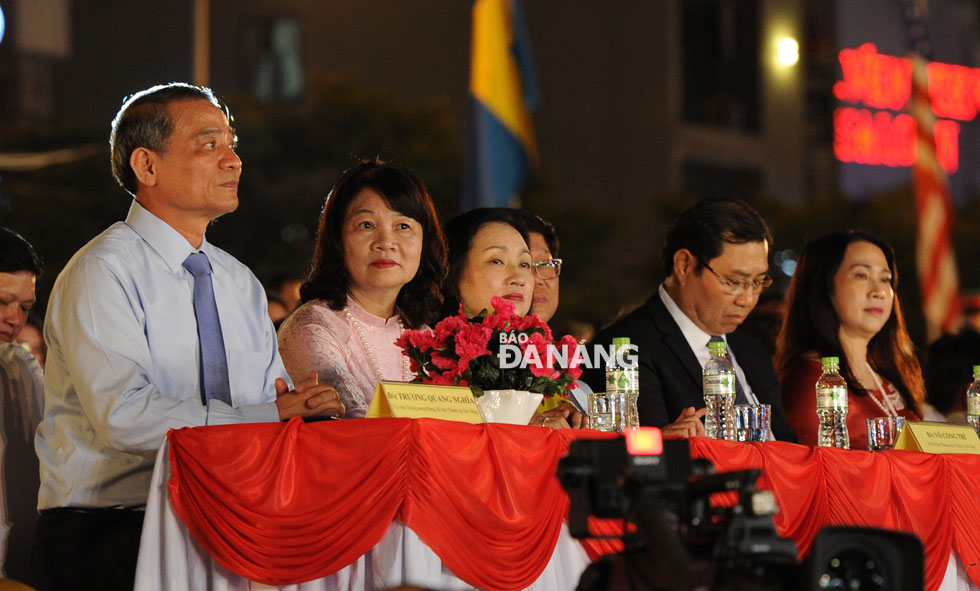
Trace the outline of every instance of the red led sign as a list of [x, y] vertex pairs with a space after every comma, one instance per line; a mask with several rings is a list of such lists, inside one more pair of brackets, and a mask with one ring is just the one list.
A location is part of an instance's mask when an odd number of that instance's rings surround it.
[[[880, 54], [873, 44], [867, 43], [856, 49], [843, 49], [839, 55], [843, 79], [835, 84], [833, 92], [841, 102], [862, 105], [871, 108], [841, 107], [834, 112], [835, 154], [839, 161], [888, 166], [910, 166], [914, 164], [918, 145], [915, 121], [905, 113], [894, 114], [887, 111], [901, 111], [905, 109], [911, 95], [912, 64], [906, 59]], [[940, 118], [933, 129], [939, 163], [948, 174], [958, 169], [958, 150], [959, 124], [949, 119], [968, 121], [975, 118], [980, 107], [980, 69], [933, 62], [927, 66], [928, 88], [933, 113]]]

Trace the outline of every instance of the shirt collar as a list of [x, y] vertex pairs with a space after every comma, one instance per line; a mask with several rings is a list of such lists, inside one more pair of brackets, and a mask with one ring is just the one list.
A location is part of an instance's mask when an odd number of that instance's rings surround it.
[[356, 320], [363, 322], [371, 326], [379, 328], [385, 327], [391, 325], [396, 325], [400, 314], [397, 308], [395, 309], [392, 317], [385, 319], [374, 315], [367, 311], [349, 295], [347, 297], [347, 306], [349, 311]]
[[211, 248], [204, 237], [200, 248], [195, 250], [186, 239], [175, 229], [167, 223], [146, 209], [134, 199], [127, 216], [125, 223], [129, 226], [148, 244], [155, 250], [172, 272], [182, 271], [182, 264], [189, 254], [200, 251], [210, 254]]
[[[658, 290], [659, 296], [673, 319], [680, 329], [692, 350], [696, 352], [707, 351], [707, 345], [712, 336], [699, 327], [681, 310], [668, 293], [662, 283]], [[721, 338], [727, 342], [724, 334]]]

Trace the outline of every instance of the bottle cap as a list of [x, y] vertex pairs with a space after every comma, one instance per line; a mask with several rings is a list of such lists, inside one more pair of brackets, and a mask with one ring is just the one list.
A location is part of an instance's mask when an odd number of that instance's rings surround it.
[[837, 357], [822, 357], [822, 363], [824, 366], [829, 365], [839, 365], [839, 358]]
[[630, 345], [630, 337], [615, 337], [611, 340], [613, 345]]
[[709, 351], [718, 351], [716, 350], [727, 351], [727, 346], [725, 342], [721, 340], [717, 341], [709, 341], [708, 345]]
[[975, 378], [976, 378], [980, 377], [980, 365], [974, 365], [973, 368], [973, 374]]

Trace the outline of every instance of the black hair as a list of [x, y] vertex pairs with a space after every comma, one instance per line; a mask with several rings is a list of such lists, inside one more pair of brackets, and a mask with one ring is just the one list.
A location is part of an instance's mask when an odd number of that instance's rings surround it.
[[25, 271], [31, 272], [36, 276], [40, 276], [43, 270], [43, 263], [30, 243], [19, 234], [7, 228], [0, 227], [0, 272], [7, 273], [15, 273]]
[[458, 313], [461, 300], [459, 284], [465, 269], [467, 257], [474, 237], [484, 225], [497, 222], [509, 225], [519, 232], [525, 243], [529, 245], [528, 230], [515, 214], [513, 209], [503, 208], [477, 208], [458, 215], [448, 222], [445, 227], [449, 253], [449, 270], [443, 289], [443, 303], [442, 316], [447, 317]]
[[174, 124], [169, 107], [173, 103], [186, 100], [207, 100], [224, 112], [230, 122], [232, 118], [226, 106], [207, 88], [183, 83], [173, 82], [168, 84], [155, 86], [127, 97], [112, 122], [110, 137], [111, 167], [114, 177], [121, 187], [134, 196], [138, 189], [137, 179], [130, 165], [131, 154], [138, 148], [142, 147], [160, 153], [166, 152], [167, 142], [173, 132]]
[[867, 360], [872, 367], [896, 386], [908, 407], [921, 417], [921, 405], [925, 390], [921, 370], [912, 341], [907, 331], [897, 288], [898, 278], [894, 251], [888, 243], [869, 233], [859, 230], [850, 230], [831, 233], [811, 241], [802, 250], [792, 279], [786, 295], [785, 318], [778, 340], [775, 368], [780, 371], [794, 359], [813, 350], [821, 356], [839, 356], [841, 373], [853, 391], [863, 395], [867, 394], [849, 366], [839, 338], [840, 321], [833, 305], [834, 279], [843, 261], [849, 244], [859, 242], [867, 242], [879, 248], [885, 256], [892, 277], [891, 284], [894, 294], [891, 314], [882, 328], [868, 343]]
[[768, 227], [763, 219], [753, 208], [743, 201], [731, 198], [708, 198], [700, 201], [682, 213], [667, 234], [661, 256], [667, 277], [673, 274], [673, 261], [675, 253], [683, 248], [690, 251], [697, 261], [696, 269], [700, 270], [703, 265], [721, 254], [725, 244], [742, 244], [756, 242], [764, 242], [771, 247], [772, 237]]
[[560, 258], [560, 244], [558, 235], [555, 226], [546, 220], [526, 209], [513, 209], [514, 216], [527, 228], [528, 233], [537, 233], [542, 235], [553, 258]]
[[300, 289], [301, 300], [323, 299], [334, 311], [346, 307], [350, 278], [344, 258], [343, 225], [350, 205], [364, 189], [371, 189], [379, 194], [390, 208], [419, 222], [423, 232], [423, 244], [419, 268], [414, 278], [401, 289], [395, 302], [406, 325], [412, 329], [438, 320], [442, 302], [441, 287], [446, 274], [446, 242], [432, 201], [423, 183], [407, 169], [375, 159], [363, 161], [343, 174], [330, 191], [320, 217], [317, 240], [310, 274]]

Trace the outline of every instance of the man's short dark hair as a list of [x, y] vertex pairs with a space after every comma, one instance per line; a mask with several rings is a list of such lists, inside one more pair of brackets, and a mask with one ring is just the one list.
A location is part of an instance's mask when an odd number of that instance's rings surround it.
[[43, 269], [43, 264], [30, 243], [19, 234], [6, 228], [0, 227], [0, 272], [7, 273], [13, 273], [28, 271], [39, 277]]
[[741, 244], [764, 241], [771, 248], [772, 240], [771, 234], [764, 220], [753, 208], [743, 201], [736, 199], [721, 199], [713, 198], [701, 200], [681, 214], [667, 235], [662, 252], [662, 259], [667, 277], [672, 275], [674, 254], [681, 249], [686, 249], [694, 255], [698, 262], [697, 269], [721, 254], [725, 244]]
[[542, 234], [552, 258], [560, 258], [560, 245], [557, 231], [554, 225], [532, 212], [525, 209], [515, 209], [514, 214], [520, 222], [524, 224], [528, 232]]
[[175, 126], [170, 113], [169, 105], [178, 101], [203, 99], [209, 101], [231, 118], [227, 109], [209, 88], [174, 82], [169, 84], [152, 87], [127, 97], [113, 120], [110, 137], [111, 165], [114, 178], [126, 191], [135, 196], [138, 189], [137, 179], [130, 165], [130, 159], [134, 150], [141, 147], [160, 153], [166, 152], [168, 140]]

